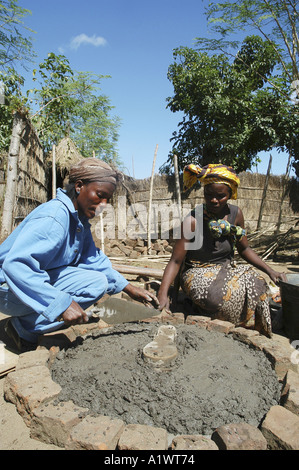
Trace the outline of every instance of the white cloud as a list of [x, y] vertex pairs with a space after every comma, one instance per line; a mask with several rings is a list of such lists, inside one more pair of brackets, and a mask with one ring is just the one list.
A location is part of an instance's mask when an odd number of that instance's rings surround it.
[[93, 36], [89, 36], [83, 33], [79, 35], [78, 35], [72, 39], [70, 45], [71, 49], [75, 49], [76, 50], [82, 45], [91, 45], [97, 47], [106, 45], [107, 41], [102, 37], [94, 35]]

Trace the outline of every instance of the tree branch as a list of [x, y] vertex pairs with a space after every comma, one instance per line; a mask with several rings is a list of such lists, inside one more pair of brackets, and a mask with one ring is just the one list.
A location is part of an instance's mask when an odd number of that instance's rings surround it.
[[[59, 99], [69, 96], [75, 96], [81, 92], [81, 90], [73, 93], [67, 93], [60, 95], [57, 96], [53, 98], [49, 101], [37, 111], [34, 115], [30, 116], [30, 119], [33, 119], [39, 114], [49, 105], [56, 100]], [[85, 91], [93, 85], [93, 84], [97, 82], [94, 79], [94, 81], [87, 85], [83, 87], [83, 91]]]
[[[279, 30], [284, 42], [287, 49], [293, 65], [293, 70], [296, 71], [296, 76], [298, 76], [298, 71], [296, 63], [292, 52], [286, 35], [274, 11], [268, 0], [263, 0], [265, 4], [271, 12], [273, 18]], [[294, 21], [290, 18], [290, 20], [293, 30], [293, 25]], [[288, 17], [289, 15], [289, 10], [287, 9]]]
[[[284, 95], [287, 99], [289, 99], [289, 95], [288, 95], [270, 80], [268, 78], [256, 71], [255, 72], [255, 73], [269, 84], [280, 93]], [[229, 55], [233, 57], [237, 60], [241, 61], [247, 68], [250, 68], [250, 66], [241, 58], [237, 56], [235, 56], [220, 48], [218, 49], [224, 53], [224, 54]]]

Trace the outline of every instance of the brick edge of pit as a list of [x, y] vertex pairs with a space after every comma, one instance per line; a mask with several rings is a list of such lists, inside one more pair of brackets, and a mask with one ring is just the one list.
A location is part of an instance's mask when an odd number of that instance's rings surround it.
[[50, 370], [57, 354], [61, 349], [69, 346], [76, 341], [78, 337], [84, 337], [95, 330], [110, 327], [106, 323], [97, 319], [86, 325], [80, 325], [42, 336], [37, 349], [20, 355], [15, 371], [11, 372], [4, 379], [4, 398], [13, 403], [29, 428], [31, 437], [46, 443], [68, 450], [192, 450], [299, 450], [299, 369], [296, 351], [286, 337], [274, 334], [271, 339], [261, 335], [256, 331], [234, 326], [232, 323], [197, 315], [190, 315], [186, 317], [182, 312], [169, 315], [163, 313], [144, 321], [174, 324], [187, 324], [232, 336], [235, 339], [263, 352], [269, 360], [282, 386], [280, 405], [272, 406], [257, 428], [244, 422], [219, 426], [210, 437], [199, 435], [188, 435], [172, 436], [163, 428], [137, 424], [126, 425], [121, 419], [113, 419], [107, 416], [91, 416], [88, 409], [79, 407], [72, 402], [59, 402], [57, 398], [61, 390], [60, 386], [52, 380]]

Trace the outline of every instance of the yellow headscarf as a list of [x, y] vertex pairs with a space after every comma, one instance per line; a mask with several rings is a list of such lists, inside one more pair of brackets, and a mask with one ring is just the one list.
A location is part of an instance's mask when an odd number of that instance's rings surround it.
[[208, 184], [216, 183], [220, 183], [228, 185], [232, 189], [232, 194], [231, 199], [237, 199], [237, 189], [240, 183], [240, 181], [235, 171], [232, 167], [221, 164], [210, 164], [206, 166], [202, 167], [194, 164], [190, 164], [184, 168], [183, 177], [183, 190], [185, 191], [190, 188], [199, 180], [204, 186]]

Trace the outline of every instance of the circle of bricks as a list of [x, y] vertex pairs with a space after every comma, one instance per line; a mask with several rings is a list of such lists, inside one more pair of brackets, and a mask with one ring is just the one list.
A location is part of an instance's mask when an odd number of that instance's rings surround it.
[[[113, 419], [106, 416], [90, 417], [88, 409], [77, 406], [72, 402], [58, 402], [57, 398], [62, 388], [52, 380], [50, 370], [56, 356], [61, 349], [69, 346], [79, 337], [84, 337], [96, 329], [111, 327], [100, 320], [97, 322], [68, 328], [59, 332], [43, 336], [37, 349], [20, 355], [16, 370], [6, 376], [4, 384], [4, 398], [13, 403], [31, 431], [31, 437], [66, 449], [133, 450], [167, 450], [169, 447], [167, 430], [138, 424], [134, 425], [127, 425], [120, 419]], [[211, 437], [196, 435], [185, 435], [172, 438], [171, 448], [177, 450], [212, 449], [234, 449], [238, 448], [261, 449], [284, 449], [299, 450], [299, 378], [298, 361], [293, 361], [294, 349], [287, 338], [277, 335], [270, 339], [253, 330], [237, 327], [228, 321], [212, 320], [203, 316], [189, 316], [185, 319], [183, 312], [170, 315], [163, 314], [144, 321], [171, 324], [187, 324], [228, 335], [264, 353], [270, 362], [282, 387], [280, 404], [272, 406], [258, 428], [242, 423], [220, 426]], [[258, 432], [256, 436], [249, 431], [248, 427]], [[235, 432], [237, 437], [235, 444], [232, 436]]]

